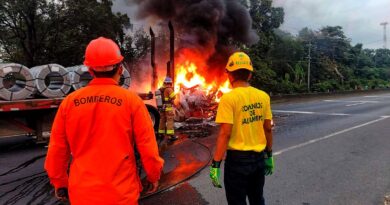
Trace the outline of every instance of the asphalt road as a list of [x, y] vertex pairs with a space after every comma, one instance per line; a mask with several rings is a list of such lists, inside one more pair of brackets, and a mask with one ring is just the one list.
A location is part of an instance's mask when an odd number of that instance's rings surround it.
[[[309, 100], [289, 101], [272, 105], [275, 123], [274, 138], [275, 172], [272, 176], [266, 177], [265, 198], [268, 205], [370, 205], [383, 204], [383, 199], [386, 194], [390, 194], [390, 91], [372, 94], [364, 94], [346, 97], [341, 96], [321, 98], [313, 98]], [[57, 204], [52, 198], [51, 188], [43, 171], [43, 162], [46, 149], [42, 146], [31, 145], [25, 137], [0, 139], [0, 204]], [[166, 205], [227, 204], [223, 189], [213, 188], [208, 177], [209, 172], [207, 167], [190, 179], [166, 191], [141, 200], [140, 205]], [[208, 137], [192, 139], [207, 146], [213, 150], [216, 138], [215, 133]]]
[[[265, 196], [267, 205], [374, 205], [383, 204], [384, 196], [390, 194], [390, 92], [365, 94], [346, 97], [340, 96], [306, 100], [302, 99], [294, 102], [285, 102], [272, 105], [276, 126], [274, 132], [274, 150], [276, 169], [272, 176], [266, 177]], [[156, 204], [186, 204], [190, 205], [201, 204], [227, 204], [223, 189], [213, 188], [208, 178], [208, 169], [205, 169], [195, 177], [171, 190], [143, 201], [143, 205]], [[215, 134], [208, 139], [202, 139], [212, 147]]]

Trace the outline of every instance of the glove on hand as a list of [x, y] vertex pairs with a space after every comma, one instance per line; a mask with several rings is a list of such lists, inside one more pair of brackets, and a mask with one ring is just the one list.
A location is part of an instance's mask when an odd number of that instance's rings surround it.
[[210, 176], [213, 186], [218, 188], [222, 188], [219, 178], [220, 176], [220, 167], [221, 161], [214, 161], [213, 159], [212, 164], [210, 168]]
[[69, 197], [68, 194], [68, 189], [64, 187], [60, 188], [59, 188], [55, 190], [55, 194], [57, 198], [58, 199], [62, 201], [67, 201]]
[[265, 176], [272, 175], [274, 170], [274, 163], [272, 153], [272, 151], [266, 151], [264, 156], [265, 160], [265, 170], [264, 172]]

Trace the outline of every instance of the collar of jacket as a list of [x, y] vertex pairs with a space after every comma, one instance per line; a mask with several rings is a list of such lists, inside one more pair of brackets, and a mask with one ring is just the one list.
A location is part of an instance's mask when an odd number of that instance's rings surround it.
[[118, 82], [117, 82], [111, 78], [95, 78], [91, 80], [89, 84], [90, 85], [118, 85]]

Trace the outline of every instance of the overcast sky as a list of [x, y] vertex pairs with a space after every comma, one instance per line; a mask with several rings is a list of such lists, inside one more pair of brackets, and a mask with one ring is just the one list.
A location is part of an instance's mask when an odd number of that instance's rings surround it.
[[[352, 45], [359, 43], [363, 43], [364, 48], [383, 48], [383, 26], [379, 26], [381, 22], [390, 22], [390, 0], [273, 0], [273, 6], [278, 7], [283, 7], [285, 12], [284, 24], [280, 28], [294, 34], [304, 27], [307, 27], [314, 30], [317, 30], [325, 26], [341, 26], [346, 36], [352, 40]], [[390, 23], [387, 27], [387, 48], [390, 48]]]
[[[284, 24], [280, 28], [294, 34], [304, 27], [317, 30], [325, 26], [341, 26], [346, 36], [352, 40], [352, 45], [363, 42], [364, 48], [383, 48], [383, 26], [379, 26], [381, 22], [389, 22], [387, 26], [387, 48], [390, 48], [390, 4], [390, 0], [273, 0], [273, 7], [283, 7], [285, 12]], [[128, 4], [129, 0], [116, 0], [114, 3], [114, 10], [134, 15], [136, 8], [129, 9]], [[134, 22], [136, 28], [141, 27], [144, 22]]]

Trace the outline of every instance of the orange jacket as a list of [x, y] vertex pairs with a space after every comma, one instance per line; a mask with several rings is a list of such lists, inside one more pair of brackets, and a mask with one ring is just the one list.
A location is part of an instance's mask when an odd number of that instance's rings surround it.
[[[152, 123], [146, 107], [140, 98], [134, 93], [119, 87], [113, 79], [107, 78], [97, 78], [92, 80], [88, 86], [74, 92], [66, 97], [61, 104], [56, 115], [52, 128], [49, 147], [45, 163], [45, 167], [51, 182], [55, 188], [68, 187], [70, 200], [73, 205], [124, 204], [128, 205], [137, 204], [140, 192], [142, 188], [136, 169], [136, 163], [134, 153], [135, 144], [141, 156], [141, 160], [149, 181], [154, 182], [159, 180], [164, 161], [159, 156]], [[70, 156], [71, 160], [69, 175], [67, 173]]]

